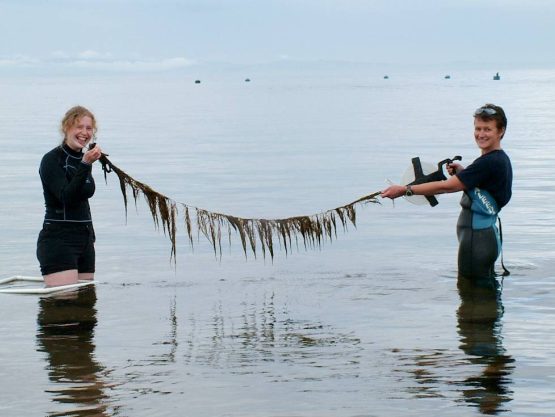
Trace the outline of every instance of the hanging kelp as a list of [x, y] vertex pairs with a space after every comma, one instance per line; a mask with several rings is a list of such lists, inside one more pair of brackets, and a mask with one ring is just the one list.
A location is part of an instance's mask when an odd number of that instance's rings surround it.
[[[243, 250], [246, 257], [249, 247], [256, 258], [258, 243], [265, 258], [267, 251], [273, 260], [275, 243], [284, 249], [287, 255], [292, 249], [294, 243], [298, 247], [300, 237], [305, 248], [320, 247], [325, 240], [332, 241], [337, 235], [338, 224], [346, 231], [349, 222], [356, 227], [356, 204], [379, 203], [377, 198], [381, 192], [376, 192], [358, 199], [346, 205], [317, 214], [306, 216], [299, 216], [282, 219], [249, 219], [213, 212], [175, 201], [157, 192], [147, 185], [134, 179], [116, 166], [103, 154], [100, 159], [106, 180], [108, 172], [113, 172], [118, 176], [123, 196], [126, 214], [128, 205], [127, 188], [131, 190], [135, 203], [141, 193], [146, 200], [157, 229], [162, 224], [163, 231], [169, 236], [171, 243], [171, 256], [175, 261], [176, 249], [176, 224], [179, 213], [182, 213], [190, 244], [193, 245], [193, 234], [195, 227], [197, 234], [202, 233], [212, 245], [215, 255], [222, 254], [222, 233], [226, 232], [231, 245], [232, 232], [239, 233]], [[192, 224], [196, 219], [196, 227]]]

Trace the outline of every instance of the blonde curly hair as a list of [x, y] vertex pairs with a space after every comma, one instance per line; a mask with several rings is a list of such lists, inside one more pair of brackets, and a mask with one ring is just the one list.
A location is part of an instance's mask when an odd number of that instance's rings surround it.
[[74, 106], [66, 112], [64, 117], [61, 122], [60, 129], [65, 141], [65, 136], [68, 130], [83, 117], [87, 116], [91, 118], [93, 127], [93, 135], [96, 135], [97, 129], [97, 125], [96, 120], [94, 115], [91, 111], [86, 108], [82, 106]]

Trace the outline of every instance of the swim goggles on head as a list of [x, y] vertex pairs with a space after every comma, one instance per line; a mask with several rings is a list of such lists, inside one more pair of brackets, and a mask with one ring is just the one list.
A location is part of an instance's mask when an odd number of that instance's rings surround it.
[[498, 112], [494, 109], [489, 107], [484, 107], [486, 106], [478, 108], [474, 113], [474, 116], [492, 116], [496, 114]]

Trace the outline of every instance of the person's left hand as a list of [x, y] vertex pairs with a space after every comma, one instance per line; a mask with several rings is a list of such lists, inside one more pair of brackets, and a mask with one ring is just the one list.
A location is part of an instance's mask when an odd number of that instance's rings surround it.
[[101, 157], [102, 153], [100, 146], [96, 145], [95, 147], [87, 151], [84, 155], [82, 159], [84, 163], [90, 164], [94, 163], [96, 161]]
[[455, 175], [463, 170], [464, 168], [461, 164], [453, 162], [453, 163], [448, 164], [446, 167], [447, 171], [451, 176]]

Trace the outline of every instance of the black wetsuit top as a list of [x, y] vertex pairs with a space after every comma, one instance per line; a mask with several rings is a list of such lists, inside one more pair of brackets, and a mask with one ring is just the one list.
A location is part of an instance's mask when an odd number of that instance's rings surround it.
[[43, 156], [40, 166], [39, 172], [42, 183], [46, 209], [44, 222], [72, 224], [93, 224], [88, 200], [95, 193], [95, 185], [92, 175], [92, 165], [82, 162], [82, 153], [74, 151], [65, 144], [53, 149]]
[[465, 186], [467, 190], [471, 190], [477, 187], [483, 191], [487, 191], [493, 198], [496, 202], [498, 211], [508, 203], [512, 195], [512, 182], [513, 176], [511, 164], [509, 157], [502, 149], [492, 151], [479, 157], [470, 165], [456, 175]]

